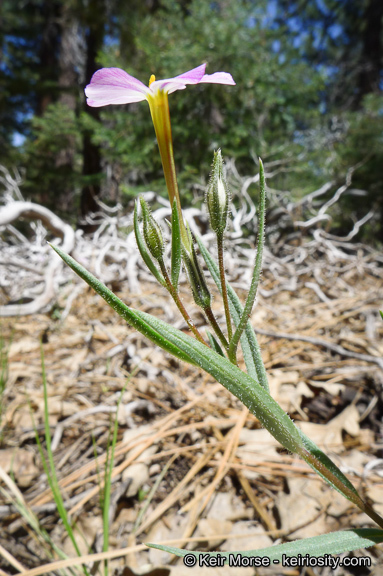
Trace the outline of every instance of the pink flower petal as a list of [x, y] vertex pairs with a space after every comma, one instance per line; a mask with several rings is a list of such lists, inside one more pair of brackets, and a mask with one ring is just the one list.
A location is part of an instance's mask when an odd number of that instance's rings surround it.
[[187, 84], [197, 84], [200, 82], [204, 75], [206, 64], [203, 64], [196, 68], [177, 76], [173, 78], [166, 79], [153, 82], [150, 87], [152, 91], [161, 90], [168, 92], [169, 94], [177, 90], [185, 89]]
[[206, 64], [203, 64], [187, 72], [177, 76], [172, 80], [181, 80], [186, 84], [198, 84], [201, 80], [205, 74]]
[[232, 85], [236, 85], [236, 84], [231, 75], [231, 74], [224, 72], [217, 72], [210, 75], [205, 74], [201, 80], [201, 83], [212, 83], [217, 84]]
[[219, 72], [209, 75], [205, 74], [206, 63], [195, 68], [173, 78], [155, 81], [148, 87], [138, 80], [121, 69], [117, 68], [106, 68], [96, 71], [92, 78], [90, 83], [85, 89], [88, 105], [94, 107], [99, 107], [111, 104], [124, 104], [142, 101], [155, 94], [159, 90], [170, 94], [175, 91], [185, 89], [188, 84], [210, 83], [230, 85], [236, 85], [231, 75], [225, 72]]
[[150, 93], [150, 89], [141, 82], [120, 69], [116, 68], [105, 68], [95, 72], [90, 83], [85, 89], [88, 106], [98, 107], [110, 104], [124, 104], [142, 101], [146, 99], [148, 93]]

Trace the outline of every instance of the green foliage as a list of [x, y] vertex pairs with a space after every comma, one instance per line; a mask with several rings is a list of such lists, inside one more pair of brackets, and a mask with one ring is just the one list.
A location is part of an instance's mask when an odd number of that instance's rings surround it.
[[352, 177], [352, 188], [354, 192], [345, 196], [341, 205], [342, 213], [341, 226], [344, 221], [348, 221], [348, 228], [350, 220], [356, 220], [361, 218], [370, 210], [374, 210], [375, 215], [362, 232], [366, 241], [373, 235], [383, 241], [383, 175], [382, 171], [383, 161], [383, 94], [370, 94], [363, 99], [362, 108], [356, 111], [347, 112], [342, 116], [345, 128], [343, 137], [334, 147], [334, 154], [332, 160], [332, 169], [335, 177], [340, 178], [345, 175], [350, 167], [355, 167]]
[[82, 163], [81, 158], [81, 142], [80, 123], [74, 112], [65, 105], [59, 102], [48, 106], [43, 116], [35, 116], [31, 121], [31, 136], [24, 145], [24, 166], [28, 175], [23, 190], [26, 196], [34, 196], [37, 190], [42, 202], [57, 212], [73, 207], [74, 196], [81, 182]]
[[[85, 104], [83, 89], [95, 68], [103, 66], [119, 66], [147, 84], [152, 73], [158, 78], [171, 77], [206, 62], [208, 74], [224, 69], [233, 75], [238, 86], [198, 85], [170, 95], [176, 168], [184, 205], [194, 200], [193, 185], [206, 182], [212, 151], [220, 146], [225, 156], [234, 158], [241, 174], [254, 174], [254, 159], [260, 155], [265, 160], [293, 159], [295, 164], [272, 180], [275, 188], [292, 191], [294, 197], [302, 196], [332, 178], [343, 182], [347, 169], [362, 160], [367, 160], [355, 173], [354, 186], [368, 191], [369, 197], [343, 196], [338, 217], [340, 228], [350, 230], [350, 219], [361, 216], [368, 200], [376, 210], [378, 219], [383, 212], [381, 164], [381, 97], [382, 41], [377, 35], [382, 26], [381, 0], [308, 2], [301, 0], [277, 0], [273, 15], [268, 0], [238, 2], [191, 0], [186, 3], [179, 0], [151, 2], [112, 0], [105, 9], [105, 0], [53, 0], [4, 0], [2, 8], [0, 98], [0, 162], [26, 168], [24, 190], [25, 196], [72, 214], [85, 187], [101, 187], [105, 198], [109, 199], [104, 176], [110, 167], [123, 197], [131, 197], [149, 188], [166, 195], [166, 190], [154, 132], [146, 102], [90, 110]], [[12, 145], [15, 134], [27, 136], [27, 142], [20, 148]], [[340, 139], [333, 129], [334, 118], [342, 124]], [[64, 42], [70, 30], [76, 30], [73, 42]], [[369, 226], [369, 233], [383, 227], [377, 221]], [[101, 160], [92, 165], [99, 151]], [[72, 97], [69, 109], [63, 105]]]
[[[213, 5], [202, 0], [189, 2], [186, 14], [175, 0], [166, 0], [155, 14], [148, 14], [136, 26], [135, 34], [137, 53], [126, 60], [117, 45], [109, 47], [99, 56], [102, 66], [119, 66], [146, 83], [153, 72], [159, 79], [179, 74], [204, 62], [208, 62], [207, 73], [223, 70], [230, 71], [237, 84], [236, 88], [204, 84], [170, 95], [170, 106], [176, 161], [181, 190], [208, 173], [212, 150], [222, 146], [225, 155], [235, 157], [243, 168], [253, 170], [252, 155], [272, 154], [296, 128], [309, 125], [317, 114], [319, 91], [323, 86], [322, 76], [307, 64], [296, 61], [297, 55], [281, 37], [278, 31], [269, 30], [263, 25], [266, 3], [254, 8], [251, 2], [233, 3], [218, 2]], [[157, 152], [154, 134], [145, 102], [123, 108], [109, 107], [102, 110], [103, 127], [99, 129], [98, 136], [103, 143], [105, 155], [112, 161], [120, 162], [125, 174], [134, 169], [139, 181], [162, 179], [161, 166]], [[278, 37], [283, 43], [283, 57], [273, 49], [273, 43]]]

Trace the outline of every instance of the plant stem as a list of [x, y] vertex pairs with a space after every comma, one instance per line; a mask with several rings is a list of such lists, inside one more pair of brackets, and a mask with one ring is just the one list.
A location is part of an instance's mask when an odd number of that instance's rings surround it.
[[226, 351], [228, 350], [229, 346], [229, 344], [222, 331], [218, 323], [210, 306], [204, 308], [204, 312], [206, 315], [212, 327], [220, 341], [224, 347]]
[[260, 176], [259, 180], [260, 188], [260, 196], [258, 218], [259, 222], [258, 243], [253, 274], [251, 285], [243, 311], [235, 332], [233, 338], [231, 339], [228, 351], [228, 356], [231, 361], [235, 362], [238, 345], [242, 334], [245, 329], [253, 307], [256, 296], [257, 290], [262, 269], [262, 261], [265, 238], [265, 181], [263, 163], [259, 158], [260, 168], [259, 172]]
[[194, 324], [191, 318], [180, 299], [179, 295], [177, 291], [173, 285], [171, 281], [167, 270], [163, 260], [159, 260], [159, 265], [162, 273], [165, 280], [165, 286], [169, 292], [182, 315], [186, 322], [189, 328], [200, 342], [207, 346], [207, 344]]
[[217, 242], [218, 258], [220, 274], [221, 281], [222, 295], [225, 313], [227, 327], [228, 337], [229, 343], [232, 338], [232, 328], [230, 312], [229, 307], [228, 296], [226, 283], [224, 263], [223, 237], [223, 234], [219, 234], [217, 237]]

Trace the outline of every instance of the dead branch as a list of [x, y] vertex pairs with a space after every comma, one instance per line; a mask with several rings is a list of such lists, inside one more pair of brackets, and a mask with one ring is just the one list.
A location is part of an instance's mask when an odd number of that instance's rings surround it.
[[[56, 236], [62, 239], [62, 247], [67, 253], [71, 253], [75, 245], [75, 234], [72, 228], [47, 208], [31, 202], [19, 201], [10, 201], [4, 207], [0, 209], [0, 227], [6, 227], [20, 218], [25, 218], [31, 220], [39, 220]], [[0, 307], [0, 316], [4, 317], [9, 316], [34, 314], [43, 310], [55, 299], [56, 293], [54, 285], [54, 277], [58, 270], [62, 268], [62, 264], [57, 257], [52, 257], [51, 262], [46, 269], [44, 276], [44, 283], [45, 285], [41, 294], [32, 299], [32, 301], [25, 304], [11, 304]], [[14, 259], [11, 263], [13, 267], [18, 267], [18, 260]], [[31, 270], [31, 266], [23, 263], [23, 267], [27, 270]], [[36, 275], [36, 270], [32, 270]], [[24, 249], [28, 250], [27, 245]], [[37, 273], [41, 273], [38, 269]]]
[[352, 358], [366, 362], [377, 364], [383, 370], [383, 359], [370, 355], [353, 352], [346, 349], [339, 345], [331, 343], [321, 339], [300, 335], [296, 335], [279, 332], [277, 333], [255, 327], [254, 329], [256, 333], [274, 338], [279, 338], [283, 339], [301, 341], [313, 344], [314, 345], [323, 347], [339, 355]]

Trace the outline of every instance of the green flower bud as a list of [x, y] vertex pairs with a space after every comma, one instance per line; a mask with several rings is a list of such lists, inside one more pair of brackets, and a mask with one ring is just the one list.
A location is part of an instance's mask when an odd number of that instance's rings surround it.
[[[183, 246], [182, 253], [183, 261], [191, 288], [194, 301], [203, 309], [205, 309], [211, 305], [211, 295], [207, 286], [204, 275], [200, 267], [195, 250], [193, 242], [191, 240], [191, 251], [187, 250]], [[190, 231], [188, 227], [188, 234], [191, 237]]]
[[157, 261], [162, 260], [164, 252], [164, 244], [161, 227], [155, 220], [150, 213], [149, 208], [147, 204], [143, 198], [140, 198], [143, 222], [143, 228], [144, 238], [149, 251], [155, 260], [156, 259]]
[[223, 170], [223, 161], [220, 148], [217, 152], [214, 152], [214, 156], [210, 178], [206, 194], [206, 200], [210, 219], [211, 227], [217, 235], [222, 236], [225, 230], [227, 223], [230, 196]]

